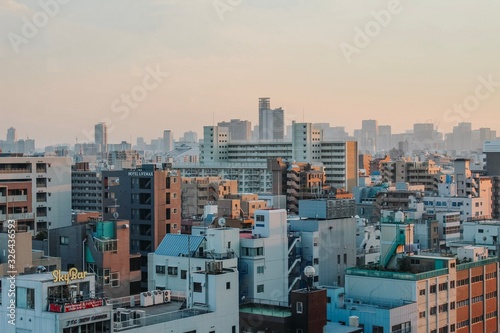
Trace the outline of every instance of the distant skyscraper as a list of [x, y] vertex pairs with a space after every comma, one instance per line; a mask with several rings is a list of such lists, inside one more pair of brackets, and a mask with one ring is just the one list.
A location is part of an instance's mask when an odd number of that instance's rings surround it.
[[360, 141], [360, 151], [364, 152], [368, 152], [372, 154], [376, 153], [377, 147], [378, 125], [377, 120], [362, 120], [362, 125]]
[[108, 141], [107, 134], [107, 125], [104, 123], [99, 123], [95, 125], [95, 142], [97, 146], [97, 152], [99, 157], [103, 160], [107, 160], [107, 145]]
[[229, 130], [229, 139], [233, 141], [239, 140], [240, 141], [251, 141], [251, 121], [245, 121], [237, 119], [231, 119], [230, 122], [219, 122], [218, 125], [220, 127], [227, 127]]
[[452, 143], [451, 145], [452, 149], [459, 151], [464, 150], [469, 152], [472, 148], [472, 143], [471, 145], [472, 137], [472, 127], [471, 123], [467, 122], [462, 122], [453, 127]]
[[167, 153], [173, 150], [174, 149], [174, 145], [173, 134], [171, 130], [164, 130], [163, 135], [163, 151]]
[[388, 151], [391, 149], [392, 129], [390, 125], [379, 125], [378, 128], [377, 146], [377, 150], [381, 150]]
[[7, 130], [7, 134], [6, 139], [7, 143], [12, 144], [16, 142], [17, 141], [16, 130], [16, 129], [12, 127]]
[[434, 125], [431, 123], [417, 123], [413, 125], [413, 131], [414, 135], [413, 146], [412, 148], [418, 150], [435, 149], [437, 144], [436, 139], [436, 134], [434, 129]]
[[284, 111], [282, 108], [272, 109], [270, 107], [270, 98], [267, 97], [263, 98], [259, 98], [259, 140], [283, 140], [284, 136]]
[[194, 142], [194, 143], [198, 142], [197, 133], [192, 131], [189, 131], [184, 133], [184, 141], [187, 142]]

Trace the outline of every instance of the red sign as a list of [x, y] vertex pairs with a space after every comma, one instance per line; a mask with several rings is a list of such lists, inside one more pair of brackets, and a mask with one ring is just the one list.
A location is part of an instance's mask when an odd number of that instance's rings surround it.
[[93, 300], [85, 301], [73, 304], [65, 304], [64, 308], [64, 312], [70, 312], [75, 311], [92, 308], [103, 306], [103, 301], [104, 300], [101, 299], [97, 300]]
[[53, 304], [49, 304], [49, 311], [52, 312], [58, 312], [58, 313], [62, 312], [62, 307], [61, 305]]

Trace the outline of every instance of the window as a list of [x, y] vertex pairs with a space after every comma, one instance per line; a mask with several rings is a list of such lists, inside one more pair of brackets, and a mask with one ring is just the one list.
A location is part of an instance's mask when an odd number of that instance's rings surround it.
[[481, 274], [482, 275], [478, 275], [471, 278], [471, 283], [475, 283], [478, 282], [483, 281], [484, 276]]
[[450, 302], [450, 310], [454, 310], [455, 308], [455, 302]]
[[156, 266], [156, 273], [159, 274], [165, 274], [165, 266], [157, 265]]
[[439, 313], [446, 312], [448, 311], [448, 305], [446, 302], [445, 304], [439, 305]]
[[60, 236], [60, 245], [69, 245], [69, 237], [65, 236]]
[[110, 274], [110, 278], [111, 286], [114, 287], [120, 287], [120, 276], [119, 272], [114, 272]]
[[297, 302], [296, 305], [296, 312], [300, 314], [304, 313], [303, 312], [303, 303], [301, 302]]
[[383, 327], [374, 325], [372, 327], [372, 333], [384, 333], [384, 331]]
[[35, 290], [30, 288], [19, 287], [17, 288], [16, 289], [16, 298], [15, 296], [16, 303], [16, 307], [23, 309], [34, 309], [35, 307]]
[[450, 289], [451, 289], [455, 288], [455, 281], [450, 281]]
[[263, 220], [264, 222], [264, 216], [262, 215], [256, 215], [255, 217], [256, 221], [262, 222]]
[[264, 266], [257, 266], [257, 274], [263, 274], [264, 272]]
[[263, 293], [264, 291], [264, 286], [262, 283], [261, 285], [257, 285], [257, 293]]
[[347, 255], [345, 252], [344, 257], [344, 264], [347, 264]]
[[437, 307], [435, 306], [433, 307], [431, 307], [430, 310], [430, 315], [435, 315], [437, 312]]
[[178, 273], [178, 267], [169, 266], [168, 269], [168, 275], [172, 275], [176, 276]]
[[446, 333], [450, 332], [448, 330], [448, 326], [444, 326], [440, 328], [439, 329], [439, 333]]
[[429, 289], [430, 291], [428, 292], [432, 293], [436, 293], [436, 285], [431, 285]]
[[193, 285], [193, 291], [199, 293], [203, 292], [202, 291], [202, 287], [201, 283], [197, 282], [194, 282]]
[[444, 283], [439, 284], [439, 291], [446, 291], [448, 289], [448, 285], [446, 282]]
[[419, 318], [425, 318], [426, 314], [426, 313], [427, 312], [423, 311], [419, 313]]
[[424, 295], [426, 294], [426, 290], [425, 289], [421, 289], [420, 291], [419, 289], [419, 295], [423, 296]]
[[340, 256], [339, 254], [337, 257], [337, 262], [339, 265], [341, 261]]
[[226, 288], [227, 290], [230, 289], [230, 282], [226, 282]]
[[187, 270], [181, 270], [181, 279], [186, 279], [187, 274]]

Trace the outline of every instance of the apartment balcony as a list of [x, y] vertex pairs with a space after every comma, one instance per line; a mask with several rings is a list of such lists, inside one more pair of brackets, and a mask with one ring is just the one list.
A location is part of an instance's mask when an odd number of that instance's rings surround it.
[[33, 219], [35, 218], [35, 214], [32, 212], [28, 212], [26, 213], [22, 213], [4, 214], [0, 214], [0, 221], [4, 221], [8, 219], [13, 220], [24, 220]]
[[0, 203], [15, 202], [20, 202], [27, 201], [27, 195], [11, 195], [9, 196], [0, 196]]

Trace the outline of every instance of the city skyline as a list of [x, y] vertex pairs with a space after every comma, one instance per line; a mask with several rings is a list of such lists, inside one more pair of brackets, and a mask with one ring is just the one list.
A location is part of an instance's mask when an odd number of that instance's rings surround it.
[[[500, 44], [494, 43], [500, 24], [496, 17], [500, 4], [484, 2], [480, 4], [463, 1], [446, 1], [435, 4], [388, 1], [309, 4], [303, 1], [280, 1], [270, 4], [264, 1], [204, 1], [193, 3], [154, 0], [127, 4], [109, 3], [104, 5], [91, 1], [83, 3], [61, 1], [47, 9], [34, 0], [8, 0], [0, 8], [3, 17], [0, 28], [4, 36], [0, 50], [0, 70], [3, 74], [1, 104], [4, 123], [19, 129], [19, 138], [36, 138], [39, 146], [61, 143], [88, 142], [93, 139], [93, 126], [101, 121], [109, 123], [109, 142], [118, 142], [149, 133], [163, 133], [163, 129], [173, 129], [175, 136], [190, 130], [202, 133], [202, 126], [237, 118], [258, 124], [258, 97], [269, 96], [274, 107], [283, 107], [286, 126], [292, 122], [328, 122], [333, 126], [345, 126], [350, 134], [365, 119], [377, 119], [380, 124], [390, 124], [395, 132], [401, 132], [413, 123], [431, 122], [447, 133], [460, 121], [473, 122], [474, 126], [500, 130], [500, 121], [496, 115], [500, 99], [500, 74], [497, 62], [500, 52]], [[34, 25], [33, 17], [48, 17]]]

